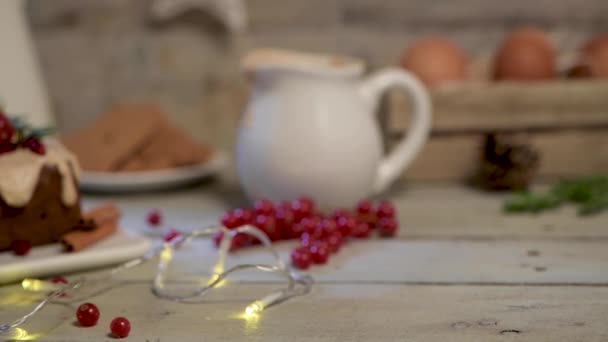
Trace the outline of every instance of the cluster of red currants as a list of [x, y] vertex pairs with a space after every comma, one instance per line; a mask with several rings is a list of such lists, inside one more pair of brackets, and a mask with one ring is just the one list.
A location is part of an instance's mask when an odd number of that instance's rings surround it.
[[[367, 238], [373, 230], [377, 230], [381, 237], [392, 237], [397, 233], [398, 223], [393, 204], [388, 201], [381, 201], [375, 206], [370, 200], [361, 200], [353, 210], [338, 209], [327, 217], [315, 210], [315, 203], [309, 198], [303, 197], [291, 202], [274, 203], [268, 200], [262, 199], [256, 201], [252, 209], [239, 208], [225, 213], [221, 218], [222, 225], [229, 229], [233, 229], [248, 224], [252, 225], [260, 229], [273, 241], [295, 239], [301, 240], [299, 246], [292, 251], [291, 256], [292, 266], [302, 269], [306, 269], [312, 264], [325, 264], [332, 253], [336, 253], [347, 239], [354, 238]], [[240, 248], [261, 243], [257, 239], [245, 234], [238, 234], [232, 239], [230, 250], [234, 251]], [[220, 232], [214, 236], [214, 242], [217, 247], [222, 239], [222, 233]]]
[[37, 154], [42, 155], [46, 153], [45, 147], [40, 140], [41, 135], [40, 132], [44, 132], [44, 130], [33, 130], [25, 126], [23, 127], [16, 127], [5, 114], [0, 111], [0, 154], [1, 154], [13, 151], [19, 147], [25, 148]]

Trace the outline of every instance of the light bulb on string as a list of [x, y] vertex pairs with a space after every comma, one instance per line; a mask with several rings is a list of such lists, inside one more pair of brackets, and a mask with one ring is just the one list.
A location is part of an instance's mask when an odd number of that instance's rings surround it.
[[[106, 276], [92, 279], [81, 278], [80, 280], [64, 285], [59, 285], [36, 279], [24, 279], [21, 286], [28, 291], [52, 291], [31, 312], [8, 324], [0, 324], [0, 334], [16, 329], [34, 316], [49, 303], [69, 292], [96, 283], [110, 282], [115, 274], [131, 269], [149, 261], [158, 256], [157, 272], [153, 279], [151, 286], [153, 294], [162, 299], [180, 302], [188, 302], [192, 303], [201, 302], [201, 298], [211, 290], [226, 285], [226, 278], [231, 274], [242, 270], [253, 269], [257, 271], [274, 273], [283, 277], [287, 283], [285, 288], [253, 302], [245, 308], [245, 315], [254, 318], [267, 308], [295, 296], [307, 294], [311, 289], [313, 281], [310, 276], [296, 272], [287, 267], [276, 251], [267, 235], [259, 229], [250, 225], [246, 225], [229, 231], [226, 227], [213, 226], [197, 230], [164, 243], [152, 249], [143, 256], [124, 263], [110, 270]], [[206, 283], [201, 283], [199, 287], [187, 294], [174, 294], [167, 290], [166, 285], [167, 273], [173, 260], [174, 252], [193, 239], [199, 237], [209, 237], [220, 231], [223, 235], [218, 252], [218, 257], [214, 266], [212, 275]], [[274, 264], [239, 264], [225, 270], [224, 265], [225, 259], [229, 251], [232, 239], [239, 234], [246, 234], [256, 238], [262, 242], [262, 246], [274, 257]]]

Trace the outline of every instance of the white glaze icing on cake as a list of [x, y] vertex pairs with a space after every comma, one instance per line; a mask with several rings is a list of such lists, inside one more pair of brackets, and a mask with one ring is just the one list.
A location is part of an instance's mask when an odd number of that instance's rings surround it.
[[75, 205], [78, 199], [78, 192], [77, 185], [80, 175], [80, 168], [76, 157], [57, 141], [45, 141], [46, 155], [41, 155], [35, 154], [28, 149], [20, 148], [14, 151], [0, 155], [0, 196], [10, 207], [24, 207], [31, 199], [38, 183], [41, 170], [45, 166], [57, 169], [61, 176], [62, 180], [62, 199], [64, 204], [68, 206]]

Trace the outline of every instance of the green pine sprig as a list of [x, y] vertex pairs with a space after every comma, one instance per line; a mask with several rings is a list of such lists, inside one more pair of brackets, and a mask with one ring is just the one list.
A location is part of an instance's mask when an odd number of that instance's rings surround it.
[[559, 207], [566, 202], [574, 203], [578, 205], [578, 215], [582, 216], [596, 214], [608, 210], [608, 176], [601, 175], [581, 178], [576, 180], [568, 180], [559, 182], [552, 186], [550, 190], [544, 193], [537, 193], [527, 192], [518, 194], [513, 197], [506, 200], [503, 208], [506, 213], [536, 213]]
[[16, 139], [15, 143], [18, 144], [29, 138], [40, 140], [44, 137], [54, 134], [57, 130], [53, 127], [48, 127], [36, 128], [31, 126], [28, 122], [23, 119], [19, 117], [13, 117], [9, 119], [16, 133]]

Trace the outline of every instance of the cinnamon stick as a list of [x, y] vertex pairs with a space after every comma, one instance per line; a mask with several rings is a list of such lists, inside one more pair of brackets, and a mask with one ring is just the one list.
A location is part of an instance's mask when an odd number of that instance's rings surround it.
[[73, 231], [66, 234], [62, 237], [61, 241], [67, 252], [77, 252], [109, 236], [115, 233], [118, 225], [116, 221], [110, 221], [97, 225], [93, 230], [85, 231]]
[[82, 217], [86, 220], [92, 220], [95, 224], [100, 226], [112, 222], [118, 222], [121, 213], [119, 208], [115, 204], [111, 203], [105, 203], [85, 213]]

